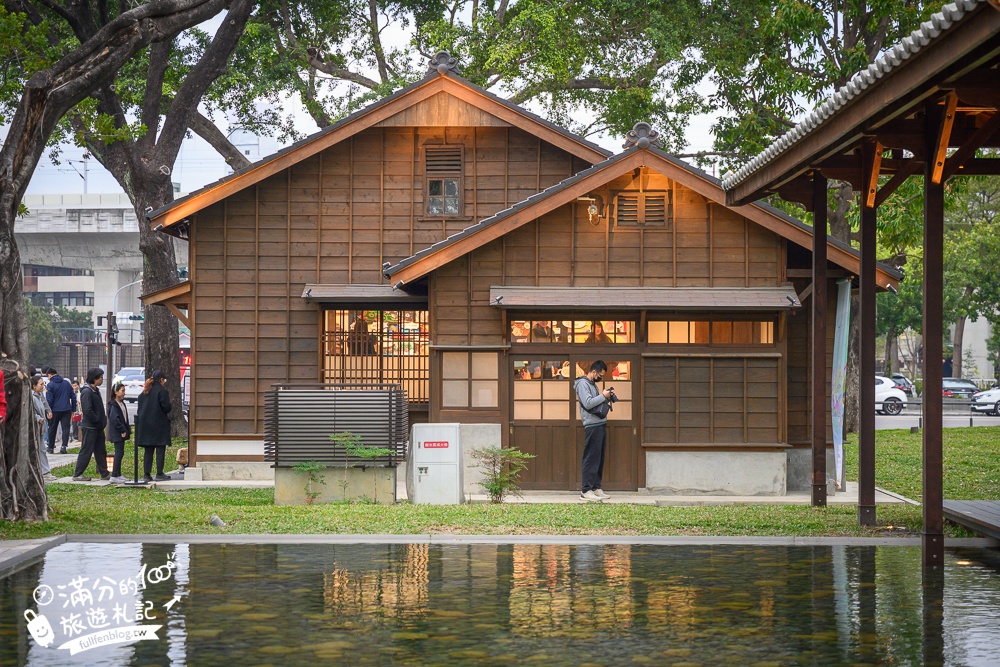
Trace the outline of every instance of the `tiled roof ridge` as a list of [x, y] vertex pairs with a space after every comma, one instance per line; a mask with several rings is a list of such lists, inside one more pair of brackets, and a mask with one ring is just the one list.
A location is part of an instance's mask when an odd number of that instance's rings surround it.
[[817, 128], [825, 120], [880, 78], [910, 58], [971, 11], [989, 0], [957, 0], [953, 4], [945, 5], [940, 12], [934, 14], [918, 28], [876, 59], [865, 69], [854, 74], [850, 80], [811, 112], [791, 130], [770, 144], [767, 148], [736, 171], [725, 174], [722, 179], [722, 185], [725, 190], [730, 190], [759, 168], [766, 164]]

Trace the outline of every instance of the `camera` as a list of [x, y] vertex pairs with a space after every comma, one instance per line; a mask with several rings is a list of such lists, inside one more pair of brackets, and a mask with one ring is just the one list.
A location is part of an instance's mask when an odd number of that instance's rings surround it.
[[609, 394], [609, 402], [613, 404], [619, 400], [614, 390], [614, 387], [608, 387]]

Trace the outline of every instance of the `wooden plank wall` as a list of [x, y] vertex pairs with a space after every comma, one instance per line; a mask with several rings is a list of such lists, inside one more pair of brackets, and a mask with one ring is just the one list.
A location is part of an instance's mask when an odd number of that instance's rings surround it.
[[[511, 127], [386, 127], [372, 127], [198, 213], [192, 226], [195, 252], [193, 287], [196, 369], [193, 393], [192, 434], [262, 434], [263, 394], [273, 383], [319, 380], [320, 308], [301, 299], [305, 283], [381, 284], [383, 262], [396, 262], [590, 165], [522, 130]], [[465, 145], [464, 215], [450, 218], [424, 216], [423, 144]], [[481, 298], [471, 310], [463, 306], [460, 322], [432, 321], [432, 343], [474, 344], [497, 340], [497, 313]], [[501, 270], [503, 251], [500, 246], [475, 252], [473, 261], [494, 272]], [[485, 274], [472, 279], [479, 295], [491, 285]], [[466, 274], [461, 292], [467, 295], [470, 277]], [[433, 298], [447, 304], [446, 292]], [[461, 261], [448, 269], [461, 273]]]

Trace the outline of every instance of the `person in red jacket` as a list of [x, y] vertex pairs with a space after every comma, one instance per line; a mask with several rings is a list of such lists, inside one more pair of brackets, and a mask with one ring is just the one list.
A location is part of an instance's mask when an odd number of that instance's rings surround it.
[[5, 421], [6, 417], [7, 408], [6, 391], [4, 383], [4, 374], [2, 370], [0, 370], [0, 425]]

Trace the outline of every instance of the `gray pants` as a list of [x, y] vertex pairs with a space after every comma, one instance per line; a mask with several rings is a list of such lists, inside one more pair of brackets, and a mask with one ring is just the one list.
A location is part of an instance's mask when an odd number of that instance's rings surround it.
[[43, 475], [50, 473], [51, 468], [47, 458], [46, 447], [46, 441], [45, 434], [46, 428], [44, 420], [38, 425], [37, 433], [38, 437], [38, 445], [40, 468]]

